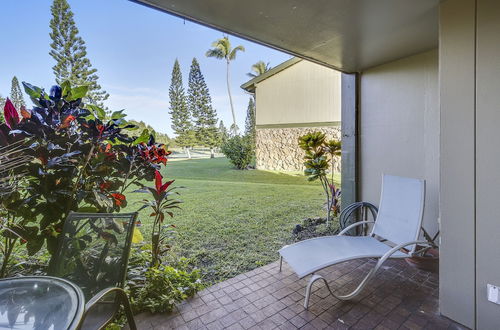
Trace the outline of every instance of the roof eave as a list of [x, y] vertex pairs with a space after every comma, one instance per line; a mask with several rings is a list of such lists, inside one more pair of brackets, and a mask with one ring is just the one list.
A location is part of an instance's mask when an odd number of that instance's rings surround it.
[[266, 72], [260, 75], [253, 78], [240, 86], [243, 89], [249, 92], [254, 92], [255, 90], [256, 84], [276, 74], [297, 63], [301, 61], [302, 61], [302, 59], [297, 57], [294, 57], [280, 64]]

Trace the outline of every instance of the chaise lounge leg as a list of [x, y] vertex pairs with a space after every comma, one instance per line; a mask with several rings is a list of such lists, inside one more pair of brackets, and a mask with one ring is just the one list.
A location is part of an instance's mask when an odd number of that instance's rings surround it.
[[[344, 295], [336, 295], [331, 289], [326, 279], [321, 276], [317, 275], [313, 273], [309, 282], [306, 288], [306, 294], [304, 304], [304, 308], [308, 310], [308, 306], [311, 292], [312, 285], [318, 280], [322, 280], [325, 284], [331, 295], [340, 300], [348, 300], [352, 299], [358, 295], [367, 284], [371, 278], [375, 275], [378, 270], [387, 259], [391, 255], [396, 251], [398, 251], [400, 247], [398, 246], [388, 252], [385, 256], [380, 259], [374, 267], [367, 274], [356, 288], [351, 293]], [[416, 244], [414, 241], [409, 244]]]
[[310, 279], [308, 284], [306, 288], [306, 292], [305, 296], [304, 307], [305, 309], [309, 309], [308, 308], [310, 297], [312, 286], [313, 285], [315, 281], [322, 279], [324, 280], [327, 286], [328, 286], [328, 284], [324, 278], [322, 276], [313, 274]]
[[377, 271], [372, 269], [362, 281], [359, 285], [354, 291], [349, 294], [341, 296], [335, 294], [330, 287], [326, 279], [319, 275], [312, 274], [309, 282], [306, 288], [306, 292], [304, 304], [304, 309], [308, 309], [310, 297], [312, 286], [316, 281], [321, 280], [323, 281], [330, 294], [340, 300], [349, 300], [353, 298], [359, 294], [364, 287], [368, 281], [374, 274]]

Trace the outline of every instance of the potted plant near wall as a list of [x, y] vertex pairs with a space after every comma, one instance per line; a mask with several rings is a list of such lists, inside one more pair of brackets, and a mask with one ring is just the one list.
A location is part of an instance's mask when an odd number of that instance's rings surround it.
[[307, 177], [308, 181], [320, 181], [324, 190], [326, 199], [325, 206], [327, 211], [326, 224], [330, 225], [332, 217], [337, 217], [340, 210], [340, 189], [335, 188], [334, 179], [337, 158], [341, 156], [341, 142], [334, 139], [327, 141], [325, 133], [320, 132], [311, 132], [298, 138], [299, 147], [304, 151], [304, 173]]
[[319, 181], [323, 188], [326, 199], [324, 205], [326, 212], [326, 217], [311, 218], [307, 218], [303, 220], [302, 224], [297, 224], [292, 231], [292, 240], [297, 241], [325, 235], [335, 235], [338, 231], [338, 226], [332, 225], [332, 220], [337, 219], [340, 213], [341, 195], [341, 190], [335, 185], [334, 181], [335, 169], [341, 153], [341, 142], [334, 139], [328, 141], [324, 133], [317, 131], [300, 136], [298, 140], [299, 147], [304, 151], [304, 173], [309, 181]]
[[417, 253], [413, 257], [405, 258], [406, 262], [410, 265], [416, 268], [424, 270], [433, 272], [437, 272], [439, 268], [439, 249], [437, 244], [435, 243], [439, 235], [439, 230], [432, 238], [424, 228], [422, 228], [423, 234], [425, 238], [430, 244], [432, 246], [419, 246], [417, 245], [416, 249]]

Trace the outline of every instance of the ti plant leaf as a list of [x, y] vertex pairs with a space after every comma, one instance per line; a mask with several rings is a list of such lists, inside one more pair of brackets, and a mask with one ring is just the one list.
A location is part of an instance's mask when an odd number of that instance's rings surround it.
[[66, 81], [63, 82], [60, 87], [62, 88], [62, 97], [65, 98], [69, 97], [71, 94], [71, 86], [70, 82], [66, 80]]
[[89, 104], [87, 104], [86, 107], [93, 112], [95, 117], [102, 121], [103, 120], [105, 119], [106, 115], [106, 114], [105, 110], [95, 105]]
[[140, 230], [136, 227], [134, 227], [134, 229], [132, 239], [132, 243], [137, 244], [143, 242], [144, 239], [142, 234]]
[[137, 145], [141, 143], [147, 143], [149, 139], [150, 134], [148, 130], [146, 129], [144, 129], [140, 136], [135, 139], [133, 143], [135, 145]]
[[24, 88], [26, 93], [30, 96], [30, 98], [37, 100], [37, 99], [41, 98], [41, 97], [43, 93], [43, 89], [25, 82], [22, 82]]
[[122, 113], [125, 111], [123, 110], [118, 110], [120, 111], [116, 111], [111, 114], [111, 119], [116, 120], [121, 119], [127, 116], [125, 115], [127, 114]]
[[71, 89], [71, 91], [69, 97], [66, 99], [69, 101], [73, 101], [85, 97], [89, 89], [89, 86], [87, 85], [83, 85]]

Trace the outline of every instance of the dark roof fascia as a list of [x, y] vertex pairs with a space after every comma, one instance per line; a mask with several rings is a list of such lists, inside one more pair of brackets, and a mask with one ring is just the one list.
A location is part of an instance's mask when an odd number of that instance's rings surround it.
[[255, 90], [255, 85], [260, 82], [278, 73], [299, 62], [303, 60], [302, 59], [297, 57], [294, 57], [280, 64], [266, 72], [254, 78], [253, 78], [240, 86], [243, 89], [249, 92], [253, 93]]

